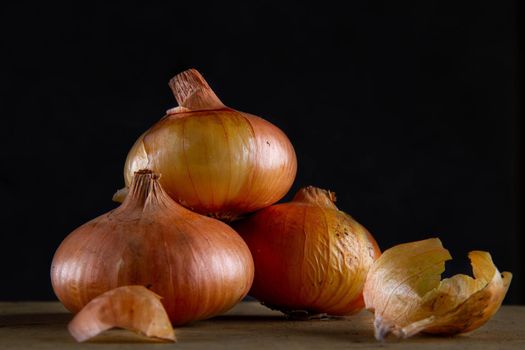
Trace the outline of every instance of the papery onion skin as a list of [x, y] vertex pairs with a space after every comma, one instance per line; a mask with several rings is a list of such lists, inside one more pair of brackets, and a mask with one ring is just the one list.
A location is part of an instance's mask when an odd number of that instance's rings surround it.
[[52, 264], [51, 274], [53, 289], [60, 300], [71, 312], [77, 312], [92, 299], [104, 292], [123, 285], [144, 285], [163, 297], [162, 301], [173, 324], [178, 325], [214, 316], [228, 310], [244, 297], [250, 288], [253, 278], [253, 262], [248, 247], [234, 230], [220, 221], [194, 213], [177, 204], [162, 190], [157, 177], [148, 170], [136, 173], [130, 192], [121, 206], [83, 225], [68, 235], [56, 251]]
[[[162, 174], [161, 183], [168, 194], [175, 200], [194, 211], [228, 221], [234, 220], [242, 214], [255, 211], [273, 204], [283, 197], [290, 188], [295, 178], [297, 167], [296, 156], [292, 145], [286, 135], [278, 128], [262, 118], [226, 107], [216, 96], [196, 70], [191, 69], [179, 74], [172, 80], [171, 84], [180, 107], [172, 110], [138, 139], [128, 154], [124, 170], [125, 186], [129, 186], [133, 174], [136, 170], [146, 167]], [[122, 197], [121, 192], [113, 198], [119, 201]]]
[[368, 231], [351, 217], [338, 209], [334, 204], [335, 196], [331, 192], [312, 187], [299, 190], [293, 201], [268, 207], [235, 224], [234, 228], [239, 232], [249, 246], [253, 256], [256, 270], [253, 286], [249, 294], [271, 307], [285, 312], [304, 310], [311, 314], [322, 313], [333, 315], [347, 315], [357, 312], [363, 308], [362, 290], [368, 269], [380, 254], [377, 244]]
[[512, 274], [508, 272], [500, 273], [495, 266], [489, 253], [480, 251], [469, 252], [475, 278], [460, 274], [441, 280], [441, 274], [445, 268], [445, 261], [451, 259], [449, 252], [443, 247], [439, 239], [434, 238], [425, 240], [398, 245], [386, 250], [369, 271], [365, 285], [364, 292], [366, 307], [375, 313], [375, 335], [378, 340], [382, 340], [390, 333], [402, 338], [406, 338], [421, 332], [443, 335], [450, 335], [469, 332], [485, 324], [499, 309], [512, 279]]
[[[468, 254], [474, 271], [474, 279], [465, 275], [456, 275], [451, 278], [443, 280], [436, 291], [437, 295], [426, 298], [424, 306], [434, 304], [432, 308], [436, 315], [426, 319], [426, 325], [421, 324], [403, 328], [405, 336], [416, 334], [418, 330], [427, 333], [445, 335], [452, 335], [470, 332], [484, 325], [500, 308], [512, 279], [512, 272], [499, 272], [495, 266], [489, 253], [482, 251], [473, 251]], [[467, 287], [461, 288], [466, 292], [472, 292], [467, 296], [457, 296], [452, 309], [445, 307], [434, 301], [439, 298], [443, 305], [445, 297], [450, 298], [447, 289], [460, 287], [467, 282]]]
[[102, 294], [91, 300], [73, 319], [68, 325], [69, 332], [79, 343], [94, 337], [104, 331], [114, 327], [125, 328], [148, 336], [176, 342], [176, 338], [168, 316], [160, 301], [161, 297], [142, 286], [124, 286], [113, 289]]

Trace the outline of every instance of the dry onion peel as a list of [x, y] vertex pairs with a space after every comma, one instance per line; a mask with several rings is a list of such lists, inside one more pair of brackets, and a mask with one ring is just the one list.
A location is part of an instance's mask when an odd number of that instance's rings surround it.
[[441, 280], [441, 274], [445, 269], [445, 261], [452, 259], [449, 253], [443, 246], [438, 238], [397, 245], [385, 251], [369, 271], [364, 289], [364, 298], [367, 309], [375, 311], [375, 337], [381, 341], [390, 333], [404, 339], [420, 332], [445, 335], [450, 335], [469, 332], [485, 324], [498, 311], [510, 284], [513, 275], [508, 272], [500, 273], [494, 264], [489, 253], [481, 251], [471, 251], [469, 256], [473, 270], [474, 278], [461, 274]]
[[127, 329], [148, 336], [176, 342], [176, 338], [168, 316], [160, 301], [161, 297], [144, 287], [138, 286], [125, 286], [113, 289], [102, 294], [89, 302], [73, 319], [68, 326], [69, 333], [80, 343], [94, 337], [106, 330], [116, 327]]

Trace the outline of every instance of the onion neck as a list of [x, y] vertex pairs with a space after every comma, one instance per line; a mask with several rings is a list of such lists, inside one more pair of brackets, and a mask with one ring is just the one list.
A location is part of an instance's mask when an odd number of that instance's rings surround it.
[[180, 73], [170, 80], [169, 84], [179, 105], [177, 108], [169, 110], [168, 113], [175, 113], [191, 111], [217, 109], [225, 108], [225, 106], [217, 96], [200, 73], [194, 69], [190, 69]]
[[292, 202], [298, 202], [305, 203], [326, 208], [329, 208], [339, 210], [335, 204], [336, 200], [336, 196], [334, 192], [327, 190], [321, 189], [313, 186], [309, 186], [299, 190], [294, 197]]
[[167, 207], [176, 204], [173, 202], [162, 188], [159, 182], [160, 175], [159, 175], [148, 169], [143, 169], [135, 172], [129, 190], [129, 192], [120, 208], [125, 209], [144, 209], [152, 206], [157, 207], [162, 206]]

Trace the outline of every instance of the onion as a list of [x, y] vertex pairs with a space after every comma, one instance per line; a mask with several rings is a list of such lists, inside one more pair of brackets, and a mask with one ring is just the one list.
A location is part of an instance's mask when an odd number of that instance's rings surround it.
[[[124, 168], [125, 184], [129, 186], [134, 172], [143, 168], [147, 168], [163, 175], [160, 181], [167, 193], [178, 202], [196, 212], [225, 220], [233, 220], [244, 213], [255, 211], [275, 203], [285, 195], [294, 181], [297, 166], [295, 152], [289, 140], [282, 131], [262, 118], [226, 107], [222, 103], [199, 73], [194, 68], [179, 74], [170, 81], [170, 85], [180, 106], [168, 111], [166, 116], [138, 138], [129, 153]], [[121, 201], [126, 193], [125, 189], [115, 193], [114, 200]]]
[[69, 333], [80, 343], [96, 336], [106, 330], [116, 327], [128, 329], [148, 336], [175, 342], [176, 340], [173, 328], [160, 300], [160, 297], [143, 286], [123, 286], [106, 292], [92, 300], [75, 316], [68, 326]]
[[375, 335], [378, 340], [382, 340], [390, 333], [405, 339], [420, 332], [445, 335], [450, 335], [469, 332], [485, 324], [499, 309], [509, 287], [512, 277], [510, 272], [500, 273], [494, 264], [489, 253], [481, 251], [473, 251], [469, 253], [475, 279], [462, 273], [442, 280], [440, 276], [445, 269], [445, 261], [451, 259], [449, 252], [442, 245], [440, 239], [432, 238], [398, 245], [386, 250], [369, 271], [364, 290], [364, 297], [367, 309], [375, 312]]
[[333, 315], [348, 315], [361, 310], [364, 306], [362, 292], [367, 272], [380, 253], [376, 242], [363, 226], [335, 206], [335, 194], [331, 192], [312, 187], [308, 187], [300, 190], [291, 202], [268, 207], [239, 222], [234, 226], [245, 240], [253, 255], [255, 266], [255, 278], [250, 294], [268, 306], [288, 313], [301, 310], [310, 314], [325, 313]]
[[149, 170], [136, 172], [129, 194], [121, 206], [83, 225], [71, 233], [62, 243], [56, 252], [52, 264], [51, 274], [53, 289], [60, 300], [71, 312], [77, 312], [91, 300], [104, 292], [123, 285], [143, 285], [163, 297], [162, 301], [173, 324], [178, 325], [214, 316], [228, 310], [245, 296], [253, 281], [253, 262], [249, 249], [236, 232], [227, 225], [217, 220], [194, 213], [177, 204], [163, 191], [157, 176]]

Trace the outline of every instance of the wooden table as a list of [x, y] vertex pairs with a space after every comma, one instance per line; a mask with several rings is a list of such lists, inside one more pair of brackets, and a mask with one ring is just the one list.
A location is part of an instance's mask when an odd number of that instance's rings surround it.
[[450, 338], [419, 336], [403, 341], [390, 340], [385, 343], [378, 342], [373, 338], [372, 315], [365, 311], [355, 316], [331, 320], [289, 321], [282, 314], [268, 309], [255, 302], [243, 302], [225, 315], [176, 329], [177, 343], [164, 343], [146, 338], [124, 330], [116, 329], [108, 331], [86, 343], [77, 344], [65, 329], [71, 315], [57, 302], [0, 302], [0, 349], [168, 349], [261, 349], [270, 350], [289, 349], [347, 349], [351, 348], [368, 349], [376, 348], [419, 349], [525, 349], [525, 306], [504, 306], [488, 324], [469, 335], [463, 335]]

